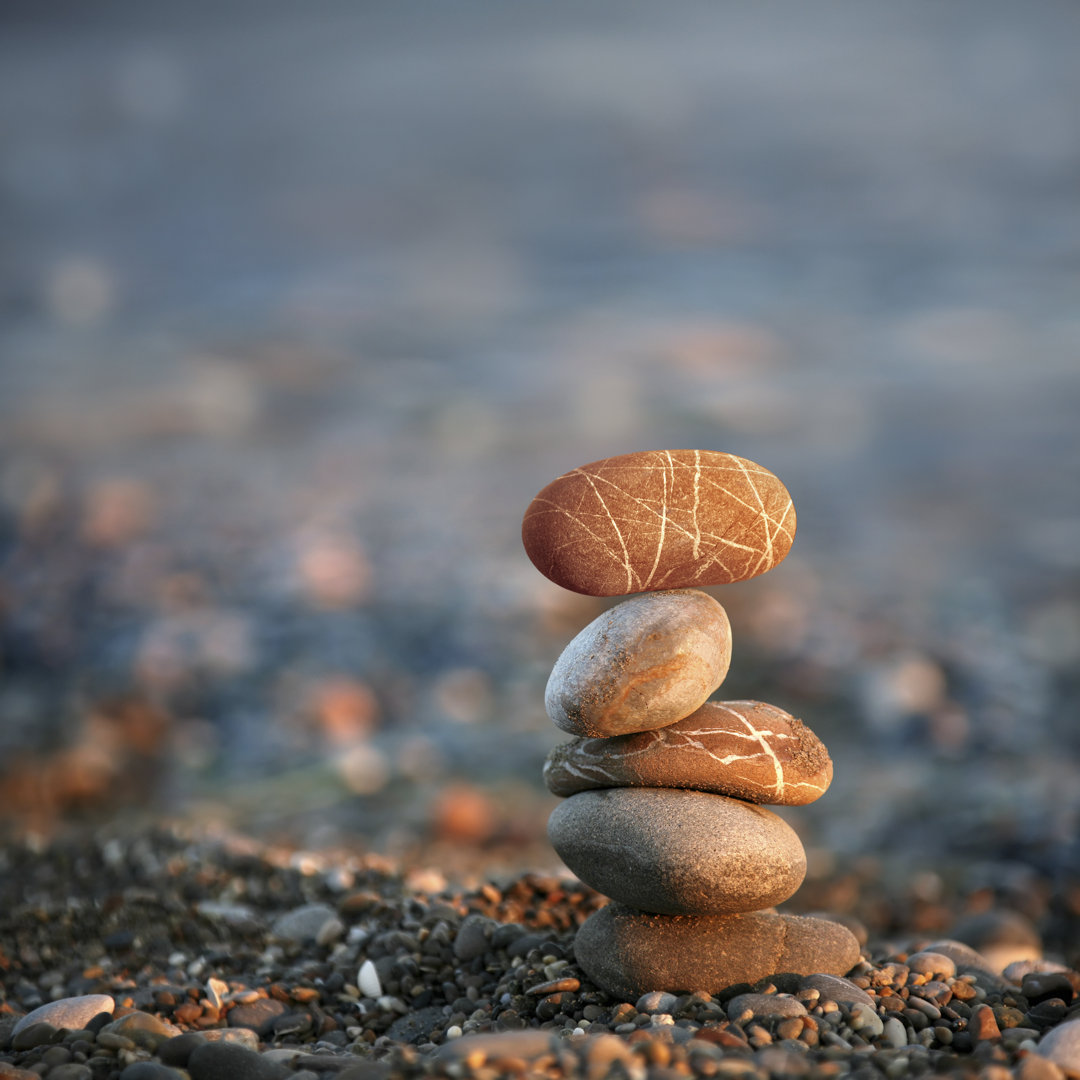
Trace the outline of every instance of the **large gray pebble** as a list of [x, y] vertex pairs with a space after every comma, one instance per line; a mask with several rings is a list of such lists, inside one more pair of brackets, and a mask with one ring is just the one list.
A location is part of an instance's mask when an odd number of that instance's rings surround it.
[[193, 1080], [281, 1080], [288, 1075], [289, 1070], [278, 1063], [262, 1058], [259, 1054], [240, 1046], [224, 1042], [209, 1042], [196, 1048], [189, 1058], [187, 1069]]
[[50, 1023], [54, 1028], [66, 1028], [70, 1030], [81, 1030], [94, 1017], [104, 1012], [111, 1013], [115, 1010], [115, 1001], [110, 995], [94, 994], [64, 998], [53, 1001], [39, 1007], [20, 1019], [14, 1028], [13, 1035], [38, 1022]]
[[807, 1016], [807, 1011], [803, 1003], [791, 995], [781, 994], [748, 993], [737, 995], [727, 1003], [726, 1009], [729, 1019], [738, 1019], [747, 1011], [756, 1019]]
[[1050, 1030], [1036, 1046], [1035, 1053], [1050, 1060], [1070, 1076], [1080, 1076], [1080, 1020], [1071, 1020]]
[[558, 854], [580, 879], [607, 896], [642, 911], [666, 914], [718, 914], [755, 911], [783, 902], [799, 888], [806, 870], [805, 852], [795, 832], [784, 820], [765, 808], [718, 795], [678, 789], [616, 788], [579, 792], [556, 807], [549, 820], [548, 835]]
[[491, 935], [495, 926], [494, 921], [478, 914], [471, 914], [462, 921], [454, 941], [453, 950], [455, 957], [460, 960], [469, 961], [482, 955], [489, 950]]
[[650, 1014], [670, 1014], [677, 1003], [678, 999], [675, 995], [661, 991], [653, 991], [641, 996], [637, 1001], [635, 1006], [638, 1012]]
[[862, 1004], [873, 1007], [874, 1001], [867, 992], [848, 979], [838, 976], [819, 972], [808, 975], [802, 981], [802, 986], [807, 989], [817, 989], [821, 999], [830, 1000], [842, 1005]]
[[279, 917], [274, 923], [271, 930], [272, 935], [279, 940], [299, 944], [310, 941], [326, 943], [328, 937], [341, 936], [337, 929], [342, 926], [334, 909], [325, 904], [314, 903], [299, 907]]
[[173, 1065], [185, 1068], [191, 1055], [195, 1049], [207, 1042], [203, 1032], [188, 1031], [159, 1045], [157, 1053], [161, 1060], [168, 1065]]

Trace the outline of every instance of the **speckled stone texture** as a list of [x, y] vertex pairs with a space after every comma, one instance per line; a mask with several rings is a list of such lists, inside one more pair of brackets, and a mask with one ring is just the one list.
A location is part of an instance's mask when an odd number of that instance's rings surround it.
[[730, 454], [705, 450], [662, 450], [631, 453], [592, 462], [559, 477], [538, 493], [524, 514], [522, 537], [526, 552], [538, 570], [555, 583], [573, 591], [596, 596], [622, 595], [646, 591], [723, 584], [749, 579], [768, 571], [785, 557], [795, 536], [796, 516], [789, 494], [777, 477], [756, 463]]
[[817, 799], [830, 786], [833, 764], [824, 745], [806, 725], [775, 706], [755, 701], [709, 702], [682, 720], [662, 728], [607, 738], [580, 738], [553, 748], [544, 766], [544, 781], [555, 795], [566, 796], [588, 789], [625, 786], [674, 787], [710, 792], [771, 805], [804, 805]]
[[852, 933], [839, 924], [815, 918], [757, 912], [728, 915], [671, 916], [647, 914], [614, 902], [591, 916], [579, 930], [574, 944], [576, 960], [588, 976], [610, 993], [630, 1001], [653, 989], [675, 992], [705, 991], [713, 994], [736, 983], [753, 983], [766, 976], [783, 972], [845, 974], [860, 960], [859, 946]]
[[770, 810], [717, 795], [676, 789], [614, 788], [576, 793], [555, 808], [548, 822], [548, 836], [561, 858], [579, 878], [603, 894], [644, 911], [672, 914], [689, 913], [713, 914], [753, 911], [782, 902], [795, 892], [805, 876], [806, 862], [803, 846], [790, 826]]
[[680, 590], [638, 596], [616, 605], [585, 627], [567, 646], [556, 663], [546, 686], [545, 705], [548, 715], [559, 728], [576, 735], [609, 736], [658, 728], [674, 723], [693, 713], [721, 684], [727, 672], [731, 655], [730, 623], [720, 603], [699, 590]]

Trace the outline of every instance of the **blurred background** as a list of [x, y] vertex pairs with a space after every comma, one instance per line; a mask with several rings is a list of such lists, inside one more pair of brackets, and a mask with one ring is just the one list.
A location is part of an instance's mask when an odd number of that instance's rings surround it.
[[1077, 871], [1080, 804], [1080, 124], [1080, 11], [1074, 3], [738, 4], [371, 4], [5, 4], [0, 29], [0, 829], [46, 836], [70, 823], [183, 816], [298, 842], [558, 864], [542, 835], [551, 800], [539, 782], [542, 757], [561, 737], [542, 712], [546, 674], [567, 640], [611, 603], [567, 594], [537, 574], [520, 548], [520, 517], [536, 490], [573, 466], [629, 450], [697, 447], [737, 452], [777, 472], [795, 498], [800, 530], [791, 557], [763, 579], [714, 592], [732, 617], [735, 658], [721, 697], [769, 700], [812, 723], [834, 753], [837, 780], [824, 800], [788, 815], [811, 849], [811, 878], [842, 861], [885, 852], [924, 867], [993, 863], [1059, 875]]

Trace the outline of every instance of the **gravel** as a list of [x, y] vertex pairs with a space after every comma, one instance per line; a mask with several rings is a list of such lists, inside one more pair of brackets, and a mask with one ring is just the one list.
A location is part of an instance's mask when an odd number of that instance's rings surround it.
[[[374, 855], [296, 853], [236, 838], [160, 829], [105, 837], [93, 833], [5, 850], [0, 897], [0, 1075], [51, 1080], [177, 1080], [185, 1069], [191, 1080], [411, 1076], [495, 1077], [533, 1071], [553, 1077], [604, 1076], [617, 1069], [633, 1080], [660, 1080], [673, 1075], [806, 1076], [879, 1075], [895, 1078], [964, 1071], [989, 1076], [1059, 1076], [1040, 1048], [1066, 1066], [1080, 1014], [1080, 979], [1074, 955], [1060, 957], [1062, 971], [1027, 972], [1017, 984], [980, 970], [977, 959], [953, 948], [967, 970], [946, 974], [941, 963], [906, 963], [933, 939], [938, 952], [950, 939], [901, 922], [892, 908], [888, 924], [868, 919], [869, 945], [847, 979], [779, 975], [714, 994], [651, 992], [632, 1001], [618, 1001], [592, 985], [573, 960], [573, 932], [603, 899], [573, 879], [526, 872], [424, 891], [406, 882], [437, 881]], [[104, 994], [116, 1004], [113, 1015], [97, 1015], [76, 1030], [35, 1022], [16, 1031], [20, 1018], [58, 998], [86, 999]], [[321, 942], [317, 933], [288, 940], [268, 929], [323, 904], [343, 932]], [[204, 901], [245, 903], [255, 918], [234, 924], [204, 914]], [[867, 881], [861, 898], [869, 916], [893, 884]], [[963, 915], [964, 897], [949, 895], [955, 923]]]

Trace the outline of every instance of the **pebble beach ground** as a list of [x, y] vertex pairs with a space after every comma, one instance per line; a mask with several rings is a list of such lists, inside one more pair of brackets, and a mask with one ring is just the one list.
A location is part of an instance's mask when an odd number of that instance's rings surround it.
[[[307, 1080], [426, 1076], [494, 1078], [525, 1075], [662, 1080], [682, 1076], [795, 1077], [968, 1075], [1052, 1080], [1080, 1067], [1073, 1018], [1080, 1018], [1080, 973], [1067, 968], [1080, 939], [1080, 910], [1053, 912], [1037, 898], [1050, 895], [1050, 882], [1032, 881], [1027, 914], [1010, 907], [1003, 890], [917, 901], [927, 882], [909, 881], [907, 896], [861, 867], [857, 902], [843, 918], [865, 941], [862, 960], [845, 978], [782, 975], [715, 995], [651, 993], [631, 1002], [614, 999], [592, 985], [574, 962], [572, 942], [577, 927], [604, 899], [574, 879], [535, 871], [449, 880], [444, 869], [399, 865], [381, 856], [295, 852], [235, 836], [161, 828], [84, 833], [4, 850], [0, 902], [0, 1077], [58, 1080], [202, 1080], [289, 1077]], [[1042, 962], [1039, 929], [1050, 917], [1067, 918], [1073, 954]], [[806, 889], [810, 902], [833, 899], [848, 886], [841, 874]], [[985, 956], [941, 943], [953, 933], [983, 944]]]

